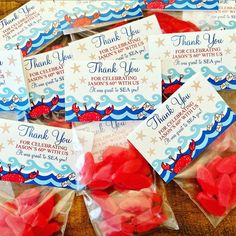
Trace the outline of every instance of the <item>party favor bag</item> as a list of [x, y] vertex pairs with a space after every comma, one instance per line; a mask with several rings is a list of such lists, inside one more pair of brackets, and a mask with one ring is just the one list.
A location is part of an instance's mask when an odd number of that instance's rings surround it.
[[220, 136], [202, 153], [200, 157], [174, 179], [175, 181], [189, 196], [207, 217], [215, 228], [223, 219], [236, 205], [236, 132], [236, 127], [232, 126]]
[[146, 233], [159, 227], [165, 227], [173, 229], [179, 229], [176, 220], [167, 200], [164, 185], [160, 179], [156, 180], [153, 172], [149, 165], [134, 147], [128, 144], [126, 137], [128, 133], [138, 122], [105, 122], [101, 123], [95, 123], [91, 125], [80, 126], [80, 128], [95, 132], [95, 139], [93, 151], [86, 153], [84, 165], [81, 171], [81, 183], [85, 185], [84, 198], [89, 214], [92, 223], [97, 235], [132, 235], [142, 233]]
[[74, 191], [70, 190], [64, 190], [55, 188], [41, 187], [37, 187], [8, 183], [0, 182], [1, 189], [0, 194], [0, 225], [1, 235], [8, 236], [38, 236], [64, 235], [68, 216], [74, 197]]

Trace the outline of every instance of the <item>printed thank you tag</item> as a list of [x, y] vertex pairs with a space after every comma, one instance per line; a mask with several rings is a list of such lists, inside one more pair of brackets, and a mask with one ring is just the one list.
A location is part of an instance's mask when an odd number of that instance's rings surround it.
[[14, 182], [49, 186], [76, 189], [81, 189], [83, 186], [78, 181], [78, 175], [80, 164], [83, 160], [85, 141], [92, 143], [93, 139], [93, 134], [84, 131], [76, 132], [70, 129], [65, 129], [20, 122], [0, 119], [0, 129], [5, 138], [0, 141], [1, 165], [0, 169], [1, 175], [0, 180]]
[[184, 168], [193, 160], [212, 142], [236, 120], [236, 116], [211, 85], [209, 82], [196, 75], [184, 84], [181, 88], [162, 104], [128, 136], [128, 139], [152, 166], [165, 182], [169, 182]]
[[74, 60], [66, 63], [65, 68], [65, 81], [66, 111], [66, 120], [72, 122], [80, 122], [112, 120], [137, 120], [144, 119], [155, 110], [155, 108], [161, 101], [161, 77], [160, 60], [143, 60], [97, 61], [80, 61]]

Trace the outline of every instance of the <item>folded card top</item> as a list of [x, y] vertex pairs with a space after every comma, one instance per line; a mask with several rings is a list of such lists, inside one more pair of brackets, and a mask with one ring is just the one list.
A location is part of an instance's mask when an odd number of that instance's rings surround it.
[[182, 87], [160, 106], [128, 136], [128, 139], [146, 159], [163, 179], [164, 181], [168, 182], [194, 159], [213, 141], [227, 128], [236, 120], [236, 116], [211, 85], [198, 74], [185, 83]]

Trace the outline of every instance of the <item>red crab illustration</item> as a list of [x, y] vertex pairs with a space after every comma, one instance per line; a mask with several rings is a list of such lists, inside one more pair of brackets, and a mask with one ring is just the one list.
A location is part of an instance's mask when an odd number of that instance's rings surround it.
[[[15, 182], [19, 183], [23, 183], [31, 179], [33, 179], [37, 177], [39, 173], [38, 169], [37, 172], [32, 172], [30, 173], [28, 178], [25, 178], [21, 173], [22, 170], [25, 166], [22, 165], [20, 169], [19, 171], [18, 169], [18, 173], [13, 173], [11, 170], [11, 165], [9, 164], [8, 163], [9, 173], [5, 174], [1, 176], [0, 175], [0, 180], [5, 181]], [[3, 171], [3, 167], [1, 165], [0, 170], [1, 173]]]
[[163, 9], [167, 7], [168, 5], [172, 4], [177, 0], [169, 0], [168, 3], [165, 3], [161, 0], [152, 0], [152, 1], [148, 3], [147, 0], [144, 0], [144, 4], [145, 4], [147, 9]]
[[109, 115], [113, 112], [114, 108], [113, 104], [111, 107], [106, 108], [104, 114], [99, 113], [96, 109], [100, 103], [98, 101], [95, 106], [94, 111], [88, 111], [87, 108], [86, 103], [83, 104], [85, 108], [86, 111], [83, 114], [79, 115], [80, 108], [79, 108], [75, 102], [72, 106], [72, 109], [75, 113], [78, 120], [78, 121], [82, 122], [97, 121], [101, 121], [104, 117]]
[[181, 157], [177, 160], [176, 160], [171, 157], [168, 158], [172, 159], [175, 163], [175, 165], [173, 169], [171, 169], [170, 165], [167, 163], [163, 163], [162, 161], [161, 167], [165, 170], [167, 171], [168, 170], [176, 174], [178, 173], [189, 164], [192, 160], [192, 156], [193, 152], [195, 149], [196, 148], [196, 144], [194, 140], [191, 140], [191, 144], [190, 142], [189, 147], [190, 153], [188, 154], [182, 154], [181, 149], [181, 147], [178, 147]]
[[164, 80], [162, 80], [162, 91], [163, 101], [167, 100], [170, 96], [180, 88], [183, 84], [181, 81], [183, 79], [184, 75], [181, 74], [178, 80], [173, 82], [172, 83], [171, 76], [168, 76], [169, 82], [169, 84], [165, 84]]
[[86, 16], [86, 12], [85, 12], [83, 17], [79, 18], [76, 15], [76, 19], [72, 19], [70, 16], [66, 15], [64, 16], [66, 17], [64, 17], [67, 22], [73, 27], [81, 27], [91, 25], [93, 21], [99, 18], [100, 16], [100, 12], [94, 13], [94, 14], [91, 18], [87, 17]]
[[53, 107], [58, 104], [59, 100], [59, 96], [58, 95], [52, 99], [51, 102], [51, 106], [44, 104], [44, 96], [42, 96], [41, 103], [43, 104], [35, 105], [33, 101], [31, 99], [31, 102], [33, 106], [31, 110], [28, 114], [31, 119], [34, 119], [41, 116], [45, 114], [49, 114]]
[[19, 47], [19, 44], [15, 45], [18, 47], [16, 48], [21, 50], [23, 57], [27, 56], [28, 54], [29, 49], [31, 48], [33, 43], [32, 39], [29, 39], [29, 41], [27, 41], [26, 45], [22, 48], [20, 49]]

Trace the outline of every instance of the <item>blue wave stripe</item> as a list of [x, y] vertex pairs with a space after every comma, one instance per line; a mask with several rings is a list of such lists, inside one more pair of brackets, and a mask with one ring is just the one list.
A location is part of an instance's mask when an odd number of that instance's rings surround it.
[[[28, 54], [30, 54], [37, 50], [44, 45], [45, 45], [51, 42], [57, 38], [62, 35], [62, 31], [59, 29], [55, 29], [58, 30], [57, 34], [53, 35], [55, 28], [52, 27], [50, 31], [46, 33], [39, 33], [39, 35], [35, 38], [31, 35], [32, 36], [23, 37], [25, 38], [21, 40], [23, 41], [17, 41], [19, 42], [19, 47], [23, 47], [29, 39], [32, 39], [33, 43], [31, 48], [29, 49]], [[15, 43], [8, 43], [5, 45], [5, 49], [10, 50], [15, 49], [16, 45]], [[19, 40], [19, 38], [17, 39]]]
[[[138, 118], [138, 114], [140, 114], [136, 112], [138, 111], [131, 112], [125, 111], [126, 108], [119, 111], [119, 110], [114, 111], [113, 113], [108, 116], [106, 116], [101, 120], [104, 121], [109, 121], [126, 120], [143, 120], [147, 118], [154, 110], [155, 109], [150, 109], [149, 111], [145, 111], [142, 107], [142, 109], [139, 109], [140, 113], [142, 113], [141, 112], [145, 114], [145, 116], [141, 118]], [[74, 112], [72, 111], [66, 111], [66, 121], [74, 122], [78, 122], [78, 120]], [[101, 113], [99, 114], [104, 114], [104, 111], [100, 111]], [[127, 109], [130, 110], [130, 108]]]
[[[29, 173], [35, 171], [39, 170], [39, 174], [36, 179], [28, 180], [24, 183], [29, 184], [33, 184], [50, 186], [63, 188], [62, 187], [62, 183], [63, 183], [68, 180], [69, 184], [66, 188], [74, 189], [79, 190], [83, 189], [85, 187], [81, 184], [80, 184], [78, 180], [74, 180], [70, 181], [68, 178], [69, 174], [73, 173], [74, 171], [67, 165], [62, 165], [61, 170], [56, 169], [50, 162], [48, 162], [44, 164], [44, 168], [38, 166], [37, 163], [32, 160], [28, 160], [25, 167], [22, 171], [21, 175], [25, 178], [29, 177]], [[8, 173], [8, 164], [11, 163], [11, 167], [12, 173], [18, 173], [19, 168], [20, 170], [21, 165], [17, 158], [11, 157], [10, 157], [8, 163], [1, 161], [1, 165], [3, 166], [3, 170], [1, 173], [2, 177], [3, 176]], [[62, 177], [64, 178], [58, 179], [55, 175], [60, 174], [68, 177]]]
[[[194, 1], [194, 4], [192, 1], [182, 0], [176, 0], [173, 4], [166, 6], [166, 8], [161, 10], [218, 10], [218, 2], [219, 1], [215, 0], [204, 2], [203, 6], [201, 8], [197, 8], [197, 6], [195, 6], [203, 1], [200, 0]], [[141, 1], [140, 5], [142, 9], [145, 9], [146, 7], [143, 1], [142, 3]], [[164, 0], [164, 1], [162, 2], [167, 3], [169, 2]], [[148, 1], [146, 2], [151, 2], [149, 1]]]
[[[92, 22], [92, 26], [94, 24], [105, 23], [109, 22], [114, 21], [132, 18], [137, 17], [141, 17], [143, 14], [139, 5], [136, 6], [128, 10], [124, 10], [123, 5], [121, 10], [117, 11], [109, 10], [107, 13], [107, 8], [105, 8], [105, 12], [103, 12], [104, 10], [100, 8], [95, 8], [91, 10], [89, 4], [87, 7], [90, 10], [86, 11], [86, 16], [87, 17], [91, 19], [92, 18], [94, 13], [100, 12], [101, 13], [98, 19], [96, 19]], [[72, 23], [75, 18], [74, 13], [75, 15], [76, 13], [79, 18], [83, 18], [84, 14], [84, 9], [81, 9], [77, 7], [76, 9], [75, 7], [73, 13], [69, 13], [63, 10], [60, 11], [56, 14], [57, 18], [61, 23], [61, 29], [64, 30], [72, 27], [70, 24], [64, 20], [64, 15], [68, 15], [72, 17]], [[125, 13], [127, 15], [122, 15]], [[111, 9], [111, 7], [108, 8]], [[115, 7], [118, 8], [120, 7]]]
[[[152, 100], [147, 100], [144, 96], [140, 95], [135, 95], [132, 99], [132, 100], [123, 95], [118, 95], [115, 101], [109, 98], [110, 97], [106, 95], [102, 95], [99, 99], [100, 104], [99, 107], [101, 107], [105, 108], [108, 106], [114, 105], [115, 107], [119, 107], [127, 105], [132, 106], [134, 105], [138, 107], [142, 105], [146, 102], [148, 102], [151, 104], [159, 104], [161, 101], [161, 97], [159, 94], [155, 94], [152, 96]], [[70, 109], [73, 104], [75, 103], [82, 108], [83, 107], [83, 103], [86, 103], [88, 108], [95, 105], [97, 101], [91, 96], [88, 95], [83, 97], [83, 101], [78, 101], [75, 97], [71, 96], [66, 96], [66, 107]]]
[[211, 27], [216, 30], [219, 29], [236, 29], [236, 20], [231, 20], [227, 22], [227, 24], [224, 23], [219, 20], [217, 20], [213, 23], [215, 24]]

